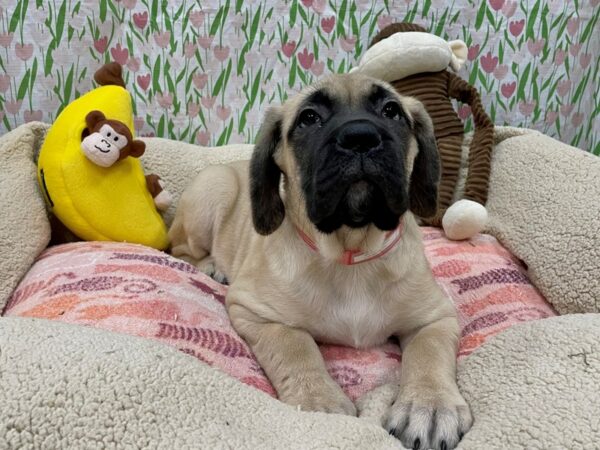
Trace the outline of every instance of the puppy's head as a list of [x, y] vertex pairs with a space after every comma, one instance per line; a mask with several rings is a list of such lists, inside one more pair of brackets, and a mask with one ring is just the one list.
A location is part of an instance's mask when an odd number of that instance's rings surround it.
[[[397, 227], [401, 216], [409, 209], [417, 215], [424, 217], [433, 215], [436, 209], [439, 174], [439, 161], [431, 121], [422, 104], [412, 98], [399, 96], [389, 84], [358, 74], [332, 75], [282, 104], [269, 110], [258, 136], [251, 163], [251, 197], [253, 221], [257, 232], [264, 235], [271, 233], [279, 227], [285, 216], [284, 203], [280, 196], [280, 179], [283, 172], [290, 190], [300, 193], [308, 219], [322, 232], [331, 233], [343, 226], [358, 228], [373, 224], [381, 230], [391, 230]], [[283, 165], [282, 161], [293, 161]]]

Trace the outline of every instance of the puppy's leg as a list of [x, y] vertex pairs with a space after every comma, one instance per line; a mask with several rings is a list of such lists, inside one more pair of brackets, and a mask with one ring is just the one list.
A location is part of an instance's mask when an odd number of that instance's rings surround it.
[[400, 439], [405, 447], [416, 449], [451, 449], [455, 447], [464, 433], [468, 431], [472, 424], [470, 409], [460, 393], [456, 383], [456, 355], [459, 333], [459, 327], [455, 317], [446, 317], [425, 326], [401, 340], [403, 347], [401, 377], [397, 395], [387, 414], [386, 427], [390, 432]]
[[293, 406], [298, 406], [305, 411], [319, 411], [352, 415], [356, 415], [356, 410], [354, 405], [328, 373], [320, 352], [312, 336], [306, 331], [278, 323], [266, 322], [244, 307], [231, 300], [231, 291], [228, 295], [229, 314], [234, 327], [250, 346], [258, 360], [277, 392], [280, 400]]

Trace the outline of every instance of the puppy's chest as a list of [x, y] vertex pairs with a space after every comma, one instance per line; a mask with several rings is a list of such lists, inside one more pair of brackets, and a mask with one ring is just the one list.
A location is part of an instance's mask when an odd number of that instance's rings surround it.
[[370, 347], [384, 342], [394, 331], [394, 318], [390, 311], [394, 309], [386, 296], [385, 285], [364, 279], [359, 276], [343, 276], [333, 279], [323, 280], [322, 288], [315, 292], [311, 304], [313, 311], [312, 318], [305, 326], [317, 340], [322, 342], [346, 345], [357, 347]]

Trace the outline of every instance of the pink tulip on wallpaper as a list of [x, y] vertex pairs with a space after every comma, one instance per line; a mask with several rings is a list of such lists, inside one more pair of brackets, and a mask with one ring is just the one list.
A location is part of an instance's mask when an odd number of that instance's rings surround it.
[[518, 5], [516, 1], [509, 1], [507, 0], [502, 8], [502, 13], [507, 19], [512, 17], [515, 13]]
[[214, 50], [214, 54], [217, 59], [218, 60], [222, 62], [226, 60], [227, 59], [229, 55], [230, 49], [228, 46], [215, 46], [213, 52]]
[[327, 5], [327, 1], [325, 0], [313, 0], [312, 9], [318, 14], [323, 14], [325, 10]]
[[165, 109], [169, 109], [173, 104], [173, 95], [169, 93], [167, 94], [157, 93], [156, 96], [157, 101], [161, 107]]
[[0, 92], [4, 93], [7, 92], [10, 86], [10, 76], [6, 75], [0, 75]]
[[94, 41], [94, 47], [98, 53], [103, 53], [107, 50], [108, 44], [108, 37], [105, 36], [101, 38]]
[[497, 65], [499, 60], [497, 56], [492, 56], [491, 52], [489, 52], [484, 56], [480, 57], [480, 62], [481, 66], [486, 73], [492, 73], [495, 69]]
[[552, 124], [557, 120], [559, 113], [558, 115], [558, 111], [549, 111], [546, 113], [546, 117], [545, 122], [548, 124]]
[[575, 113], [572, 118], [571, 122], [573, 126], [578, 127], [583, 123], [584, 118], [584, 114], [582, 113]]
[[187, 106], [187, 112], [189, 117], [192, 118], [198, 115], [200, 111], [200, 107], [199, 103], [189, 102]]
[[311, 69], [310, 69], [313, 74], [318, 77], [322, 75], [324, 71], [325, 65], [325, 63], [321, 61], [315, 61], [312, 65]]
[[342, 49], [346, 52], [350, 52], [354, 49], [356, 42], [356, 37], [352, 36], [345, 38], [340, 38], [339, 42]]
[[294, 51], [296, 47], [296, 42], [294, 41], [290, 41], [285, 43], [282, 45], [282, 51], [286, 57], [290, 58], [294, 52]]
[[22, 100], [16, 101], [12, 100], [14, 101], [7, 101], [4, 106], [7, 113], [14, 115], [18, 114], [20, 110], [22, 104]]
[[468, 48], [468, 53], [467, 57], [469, 61], [472, 61], [476, 59], [479, 54], [480, 50], [480, 45], [478, 44]]
[[499, 81], [504, 79], [508, 73], [508, 66], [503, 64], [496, 67], [493, 72], [494, 73], [494, 77]]
[[128, 59], [126, 64], [128, 69], [132, 72], [137, 73], [140, 69], [141, 62], [140, 58], [134, 57]]
[[566, 79], [558, 83], [556, 91], [561, 97], [565, 97], [569, 92], [571, 88], [572, 84], [571, 80]]
[[231, 108], [226, 106], [225, 106], [220, 105], [216, 107], [216, 113], [220, 120], [224, 121], [228, 119], [231, 113]]
[[204, 49], [209, 49], [211, 46], [214, 39], [214, 36], [204, 35], [203, 36], [199, 36], [197, 40], [199, 46]]
[[331, 33], [335, 25], [336, 20], [335, 16], [332, 16], [328, 17], [323, 17], [321, 20], [321, 26], [322, 30], [326, 33]]
[[126, 65], [127, 62], [129, 57], [129, 52], [127, 48], [123, 48], [119, 42], [118, 44], [110, 50], [113, 60], [120, 64], [121, 65]]
[[161, 33], [157, 32], [153, 35], [155, 43], [161, 48], [164, 49], [168, 46], [171, 39], [171, 33], [168, 31], [166, 31]]
[[144, 11], [143, 13], [137, 13], [133, 14], [133, 21], [136, 27], [137, 27], [142, 30], [145, 28], [148, 22], [148, 11]]
[[518, 37], [522, 32], [524, 28], [525, 22], [524, 18], [518, 21], [514, 21], [510, 22], [509, 26], [509, 30], [512, 35], [516, 37]]
[[575, 36], [579, 28], [580, 20], [579, 18], [573, 17], [568, 20], [567, 25], [567, 30], [568, 34], [572, 37]]
[[463, 120], [466, 120], [471, 114], [471, 109], [469, 105], [463, 105], [459, 107], [457, 112], [459, 117]]
[[15, 44], [15, 53], [18, 58], [24, 61], [28, 60], [32, 57], [34, 48], [33, 49], [33, 44]]
[[313, 53], [309, 53], [307, 49], [305, 47], [302, 52], [297, 53], [297, 57], [299, 62], [300, 62], [301, 67], [306, 70], [310, 69], [314, 61], [314, 55]]
[[205, 108], [210, 109], [214, 106], [215, 103], [217, 98], [213, 96], [204, 96], [202, 97], [201, 98], [201, 103]]
[[577, 56], [579, 52], [581, 49], [581, 44], [571, 44], [569, 48], [569, 53], [573, 56]]
[[519, 107], [519, 111], [526, 117], [528, 117], [532, 114], [534, 110], [536, 105], [536, 101], [534, 100], [530, 102], [520, 101], [518, 107]]
[[199, 10], [193, 10], [189, 15], [190, 20], [195, 28], [199, 28], [203, 25], [205, 17], [205, 13], [203, 11]]
[[186, 58], [190, 59], [194, 57], [197, 48], [195, 43], [191, 42], [188, 42], [184, 44], [184, 54]]
[[378, 28], [381, 30], [392, 24], [395, 20], [390, 16], [386, 14], [387, 15], [380, 15], [377, 21]]
[[557, 49], [555, 55], [554, 59], [555, 63], [559, 66], [562, 65], [567, 55], [567, 52], [561, 49]]
[[574, 105], [572, 104], [564, 104], [560, 106], [560, 112], [562, 116], [567, 117], [568, 117], [574, 108]]
[[10, 32], [11, 33], [0, 33], [0, 46], [7, 48], [11, 45], [12, 41], [13, 41], [14, 33]]
[[198, 131], [196, 135], [196, 141], [199, 145], [204, 146], [208, 146], [210, 141], [210, 133], [207, 131]]
[[590, 64], [592, 55], [588, 53], [585, 53], [580, 55], [580, 62], [581, 68], [585, 70], [589, 65]]
[[527, 47], [532, 56], [538, 56], [541, 52], [545, 45], [545, 41], [543, 38], [538, 40], [528, 39], [527, 42]]
[[30, 111], [32, 110], [27, 110], [23, 112], [24, 116], [24, 120], [27, 124], [27, 122], [37, 121], [41, 121], [43, 117], [43, 112], [40, 110]]
[[504, 5], [504, 0], [489, 0], [490, 7], [495, 11], [497, 11], [501, 10]]
[[195, 86], [198, 90], [202, 90], [206, 85], [208, 81], [208, 75], [204, 73], [195, 73], [193, 77], [193, 82]]
[[147, 90], [150, 84], [151, 79], [151, 75], [150, 74], [147, 74], [143, 75], [138, 75], [136, 79], [139, 86], [145, 91]]
[[258, 53], [254, 51], [251, 51], [247, 53], [245, 57], [245, 61], [248, 66], [253, 69], [259, 67], [261, 63], [261, 57]]
[[137, 133], [139, 133], [144, 127], [145, 123], [145, 119], [141, 117], [136, 116], [134, 119], [134, 127]]

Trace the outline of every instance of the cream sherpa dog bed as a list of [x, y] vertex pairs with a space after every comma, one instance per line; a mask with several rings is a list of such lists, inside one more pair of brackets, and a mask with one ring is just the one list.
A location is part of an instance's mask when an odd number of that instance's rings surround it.
[[[0, 318], [0, 448], [86, 448], [118, 446], [178, 448], [401, 448], [400, 444], [377, 425], [388, 399], [386, 390], [378, 389], [358, 402], [364, 418], [299, 412], [175, 350], [153, 342], [82, 327], [31, 319]], [[459, 365], [458, 382], [473, 410], [475, 423], [459, 448], [596, 448], [600, 438], [600, 357], [600, 315], [590, 314], [600, 310], [600, 159], [527, 129], [497, 128], [488, 207], [491, 218], [489, 231], [528, 266], [531, 279], [562, 316], [516, 326], [488, 341]], [[48, 126], [36, 123], [22, 127], [0, 138], [0, 196], [4, 209], [0, 224], [0, 308], [48, 241], [49, 227], [35, 177], [35, 157]], [[204, 165], [249, 156], [251, 146], [232, 146], [216, 150], [151, 138], [143, 160], [148, 170], [160, 173], [177, 195]]]

